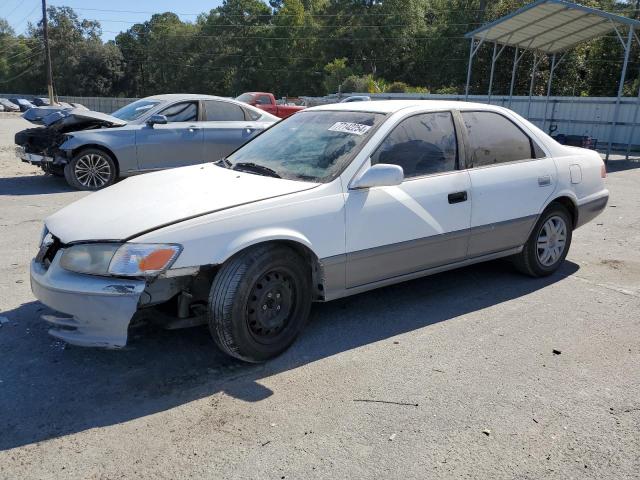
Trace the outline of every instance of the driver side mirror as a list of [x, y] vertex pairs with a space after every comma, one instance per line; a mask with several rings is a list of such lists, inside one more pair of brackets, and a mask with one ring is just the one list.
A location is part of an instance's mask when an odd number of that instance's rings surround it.
[[372, 166], [358, 177], [352, 181], [350, 188], [353, 189], [364, 189], [373, 187], [388, 186], [393, 186], [400, 185], [404, 178], [404, 173], [401, 166], [389, 164], [377, 164]]
[[167, 124], [168, 120], [166, 116], [158, 114], [154, 114], [146, 122], [148, 126], [153, 127], [153, 125], [158, 124]]

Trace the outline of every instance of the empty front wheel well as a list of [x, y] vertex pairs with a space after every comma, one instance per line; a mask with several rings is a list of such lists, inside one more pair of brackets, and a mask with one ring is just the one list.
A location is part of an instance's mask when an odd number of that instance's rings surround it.
[[576, 205], [572, 199], [566, 196], [562, 196], [557, 198], [553, 200], [550, 205], [555, 204], [559, 204], [563, 206], [567, 209], [571, 216], [572, 223], [573, 229], [577, 225], [578, 217], [578, 210]]

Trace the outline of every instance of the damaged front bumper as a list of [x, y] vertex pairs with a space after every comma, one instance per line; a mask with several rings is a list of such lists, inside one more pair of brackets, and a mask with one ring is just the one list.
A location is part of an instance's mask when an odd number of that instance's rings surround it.
[[53, 162], [55, 158], [42, 155], [26, 152], [25, 147], [21, 146], [16, 146], [15, 151], [17, 157], [24, 162], [40, 166], [45, 162]]
[[75, 273], [63, 269], [59, 262], [64, 250], [59, 250], [48, 267], [33, 259], [31, 265], [31, 287], [36, 298], [49, 307], [59, 312], [65, 316], [46, 315], [42, 318], [53, 326], [49, 331], [52, 336], [74, 345], [95, 347], [120, 348], [126, 345], [129, 324], [138, 307], [139, 299], [145, 288], [146, 281], [137, 279], [124, 279], [95, 276]]

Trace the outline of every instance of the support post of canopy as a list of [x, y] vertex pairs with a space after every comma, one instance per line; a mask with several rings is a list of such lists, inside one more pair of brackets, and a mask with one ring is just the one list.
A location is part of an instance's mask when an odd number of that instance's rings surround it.
[[530, 84], [528, 101], [526, 118], [529, 119], [530, 117], [530, 110], [533, 92], [535, 80], [535, 76], [537, 68], [538, 62], [537, 52], [534, 52], [534, 60], [533, 64]]
[[547, 118], [548, 104], [550, 96], [552, 83], [554, 72], [556, 65], [556, 56], [555, 52], [552, 56], [552, 61], [550, 71], [547, 88], [547, 93], [545, 101], [545, 106], [543, 119], [542, 124], [542, 130], [544, 131], [546, 124]]
[[479, 39], [476, 45], [476, 41], [475, 37], [472, 37], [471, 40], [470, 52], [468, 64], [467, 78], [465, 90], [465, 101], [468, 100], [470, 84], [472, 65], [473, 58], [483, 43], [484, 42], [484, 38]]
[[488, 90], [488, 103], [491, 104], [491, 96], [492, 92], [493, 80], [495, 68], [497, 49], [497, 44], [498, 43], [494, 42], [492, 58], [490, 73], [489, 85]]
[[512, 104], [513, 90], [514, 92], [515, 77], [519, 60], [518, 56], [519, 52], [519, 47], [515, 47], [514, 61], [512, 71], [510, 86], [509, 97], [509, 108], [511, 108]]
[[[556, 53], [553, 53], [551, 66], [547, 89], [547, 95], [545, 101], [545, 111], [543, 120], [542, 129], [544, 130], [546, 124], [548, 107], [554, 73], [556, 69], [564, 59], [567, 54], [565, 51], [558, 61], [556, 61]], [[552, 114], [553, 117], [553, 111]]]
[[505, 43], [498, 51], [497, 46], [497, 42], [494, 42], [494, 46], [492, 58], [491, 70], [489, 86], [488, 93], [488, 103], [491, 104], [491, 99], [493, 82], [495, 67], [496, 62], [501, 55], [505, 49], [507, 45]]
[[466, 83], [465, 90], [465, 101], [468, 101], [469, 91], [470, 80], [471, 78], [472, 64], [474, 53], [474, 48], [475, 40], [472, 36], [470, 44], [470, 50], [468, 63], [468, 67]]
[[614, 112], [613, 120], [610, 127], [609, 134], [609, 139], [605, 158], [605, 162], [608, 162], [613, 142], [613, 137], [617, 123], [620, 107], [621, 98], [624, 92], [624, 81], [625, 81], [632, 41], [634, 34], [634, 27], [632, 24], [629, 28], [628, 38], [624, 47], [625, 51], [623, 66], [619, 83], [618, 90]]
[[639, 85], [634, 114], [632, 122], [630, 129], [625, 159], [628, 160], [630, 155], [631, 146], [633, 141], [635, 130], [635, 125], [638, 119], [638, 115], [640, 108], [640, 85]]

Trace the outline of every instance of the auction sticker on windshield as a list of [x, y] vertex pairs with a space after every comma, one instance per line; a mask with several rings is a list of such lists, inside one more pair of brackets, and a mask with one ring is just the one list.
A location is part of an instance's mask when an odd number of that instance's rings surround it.
[[371, 126], [366, 125], [357, 123], [345, 122], [337, 122], [327, 129], [331, 131], [346, 133], [358, 135], [363, 135], [371, 129]]

